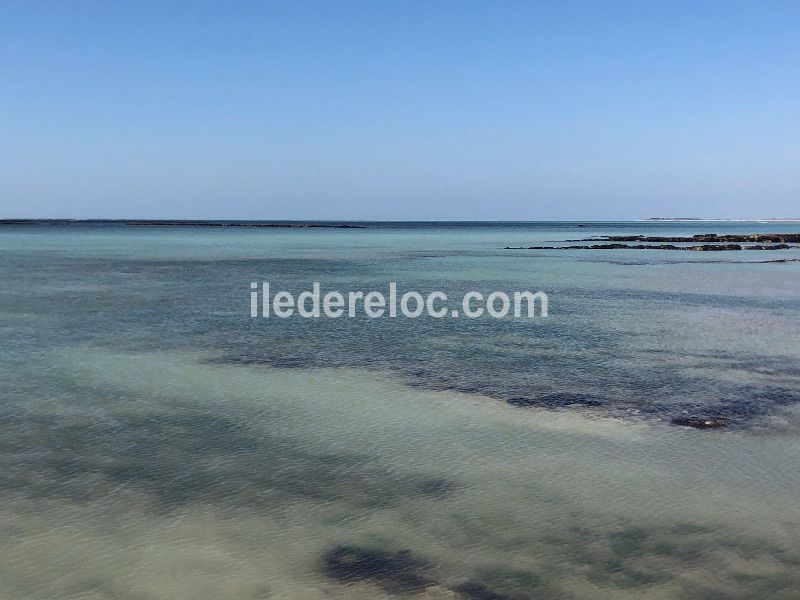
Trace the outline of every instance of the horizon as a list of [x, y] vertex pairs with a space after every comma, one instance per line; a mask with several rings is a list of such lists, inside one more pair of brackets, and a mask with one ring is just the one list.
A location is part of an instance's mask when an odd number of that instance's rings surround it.
[[211, 219], [172, 219], [150, 218], [96, 218], [92, 217], [82, 218], [66, 218], [52, 217], [30, 218], [19, 217], [17, 218], [0, 218], [0, 225], [51, 223], [85, 223], [92, 224], [115, 223], [135, 225], [140, 224], [236, 224], [241, 223], [264, 224], [323, 224], [327, 223], [344, 224], [528, 224], [551, 223], [582, 223], [599, 224], [622, 223], [668, 223], [672, 222], [707, 223], [741, 222], [746, 223], [784, 223], [800, 221], [800, 217], [732, 218], [674, 217], [660, 217], [594, 220], [590, 219], [487, 220], [453, 219], [405, 219], [401, 220], [383, 219]]
[[414, 2], [400, 5], [362, 2], [281, 4], [237, 2], [224, 6], [120, 2], [109, 5], [10, 1], [0, 6], [0, 59], [5, 75], [0, 95], [0, 215], [10, 218], [404, 221], [615, 221], [697, 213], [735, 220], [793, 219], [800, 183], [797, 164], [800, 121], [795, 104], [800, 94], [799, 39], [800, 5], [794, 3], [612, 4]]

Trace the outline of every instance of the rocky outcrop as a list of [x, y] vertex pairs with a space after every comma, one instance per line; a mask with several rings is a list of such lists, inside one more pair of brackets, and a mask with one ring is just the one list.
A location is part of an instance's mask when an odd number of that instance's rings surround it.
[[505, 247], [506, 250], [584, 250], [610, 250], [625, 249], [648, 250], [671, 250], [694, 251], [726, 251], [749, 250], [780, 250], [793, 248], [786, 244], [767, 245], [715, 244], [708, 244], [688, 246], [677, 246], [673, 244], [635, 244], [613, 243], [603, 243], [605, 244], [554, 246]]
[[668, 237], [635, 235], [631, 236], [604, 236], [600, 238], [577, 240], [581, 241], [593, 241], [638, 242], [672, 242], [677, 243], [681, 242], [688, 243], [696, 242], [739, 243], [743, 242], [770, 243], [800, 243], [800, 233], [766, 233], [719, 235], [710, 233], [708, 234], [699, 234], [689, 237], [672, 236]]

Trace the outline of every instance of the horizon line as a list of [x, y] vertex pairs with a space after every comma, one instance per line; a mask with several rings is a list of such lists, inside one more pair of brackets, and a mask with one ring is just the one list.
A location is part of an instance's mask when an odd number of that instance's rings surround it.
[[0, 218], [0, 224], [7, 225], [21, 224], [90, 223], [99, 224], [104, 223], [127, 224], [222, 224], [326, 224], [385, 223], [389, 224], [408, 223], [490, 223], [494, 224], [555, 223], [604, 223], [627, 222], [790, 222], [800, 221], [800, 217], [763, 217], [759, 218], [697, 217], [663, 217], [608, 219], [528, 219], [524, 220], [454, 219], [274, 219], [182, 218], [133, 218], [125, 217], [113, 218], [91, 217], [87, 218], [57, 217], [20, 217], [16, 218]]

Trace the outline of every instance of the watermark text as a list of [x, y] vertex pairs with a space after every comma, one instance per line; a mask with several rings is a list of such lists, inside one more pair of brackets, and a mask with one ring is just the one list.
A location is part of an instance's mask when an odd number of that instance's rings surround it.
[[363, 314], [370, 318], [397, 317], [416, 318], [425, 315], [435, 318], [479, 318], [486, 315], [492, 318], [531, 318], [548, 316], [549, 300], [546, 292], [516, 291], [512, 292], [496, 291], [486, 294], [476, 291], [468, 291], [453, 303], [448, 295], [441, 291], [432, 291], [424, 295], [417, 291], [407, 291], [399, 295], [396, 282], [388, 283], [388, 294], [377, 291], [349, 291], [345, 293], [334, 290], [322, 293], [320, 282], [314, 282], [310, 290], [303, 291], [296, 295], [290, 292], [272, 290], [269, 282], [250, 282], [250, 317], [268, 317], [288, 318], [296, 315], [303, 318], [339, 318], [345, 316], [351, 318]]

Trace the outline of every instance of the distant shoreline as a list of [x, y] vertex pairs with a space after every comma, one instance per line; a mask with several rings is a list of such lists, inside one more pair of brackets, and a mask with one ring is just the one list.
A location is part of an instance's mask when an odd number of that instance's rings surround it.
[[645, 219], [615, 220], [598, 221], [594, 220], [540, 220], [536, 221], [414, 220], [399, 221], [395, 220], [215, 220], [193, 219], [81, 219], [59, 218], [12, 218], [0, 219], [0, 226], [82, 226], [107, 226], [194, 227], [279, 228], [298, 229], [314, 228], [335, 229], [364, 229], [371, 225], [397, 225], [450, 226], [510, 226], [541, 225], [548, 226], [560, 224], [581, 227], [622, 223], [790, 223], [800, 223], [800, 218], [736, 219], [725, 218], [711, 219], [684, 217], [669, 218], [663, 217], [653, 217]]
[[332, 221], [237, 221], [207, 220], [148, 220], [116, 219], [0, 219], [0, 225], [33, 225], [46, 226], [79, 225], [142, 226], [200, 227], [244, 227], [267, 228], [327, 228], [350, 229], [365, 229], [363, 225]]
[[691, 222], [799, 222], [800, 218], [763, 218], [745, 219], [723, 218], [704, 218], [682, 217], [676, 217], [672, 218], [668, 217], [651, 217], [642, 221]]

